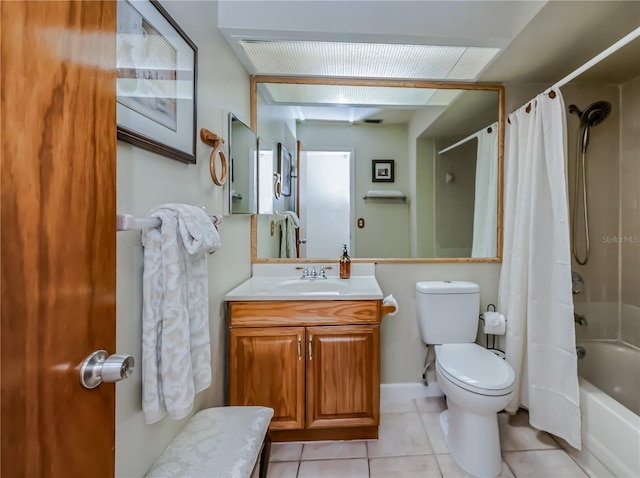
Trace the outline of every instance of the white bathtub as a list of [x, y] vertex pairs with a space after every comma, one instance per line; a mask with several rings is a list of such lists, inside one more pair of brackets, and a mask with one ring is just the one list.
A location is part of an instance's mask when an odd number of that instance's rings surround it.
[[639, 414], [640, 400], [640, 351], [619, 342], [599, 341], [590, 341], [577, 344], [585, 349], [587, 355], [578, 361], [578, 367], [580, 378], [583, 453], [578, 454], [584, 457], [590, 453], [616, 477], [640, 477], [640, 418]]

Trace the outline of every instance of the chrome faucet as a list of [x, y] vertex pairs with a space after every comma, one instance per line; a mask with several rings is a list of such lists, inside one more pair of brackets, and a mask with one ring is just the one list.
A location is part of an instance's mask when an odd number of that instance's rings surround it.
[[574, 312], [574, 322], [579, 325], [582, 326], [587, 326], [588, 324], [588, 322], [584, 316], [585, 315], [578, 314]]
[[325, 266], [319, 266], [319, 268], [316, 272], [315, 266], [304, 266], [302, 274], [301, 279], [326, 279]]

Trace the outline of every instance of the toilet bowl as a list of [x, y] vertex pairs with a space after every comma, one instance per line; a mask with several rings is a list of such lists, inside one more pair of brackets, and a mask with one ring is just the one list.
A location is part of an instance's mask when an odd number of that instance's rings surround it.
[[488, 350], [476, 344], [468, 344], [447, 344], [436, 346], [436, 375], [439, 386], [447, 398], [447, 410], [441, 413], [440, 421], [450, 453], [461, 468], [472, 475], [482, 478], [494, 478], [502, 472], [502, 462], [497, 417], [497, 413], [509, 403], [513, 391], [514, 373], [509, 364]]
[[416, 304], [419, 329], [424, 343], [428, 345], [435, 345], [436, 355], [436, 379], [446, 397], [448, 409], [440, 414], [440, 422], [452, 457], [463, 470], [477, 477], [494, 478], [502, 472], [502, 464], [497, 415], [510, 401], [514, 384], [515, 374], [510, 365], [492, 352], [474, 343], [477, 331], [480, 302], [479, 286], [475, 283], [463, 281], [425, 281], [416, 283]]

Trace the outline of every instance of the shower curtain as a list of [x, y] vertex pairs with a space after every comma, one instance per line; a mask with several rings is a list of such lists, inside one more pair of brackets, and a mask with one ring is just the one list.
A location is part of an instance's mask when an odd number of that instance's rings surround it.
[[497, 234], [498, 160], [498, 123], [496, 122], [486, 129], [481, 130], [478, 134], [474, 210], [474, 217], [472, 251], [471, 257], [496, 257]]
[[528, 408], [531, 425], [560, 437], [577, 449], [581, 449], [579, 391], [571, 283], [571, 265], [566, 177], [566, 122], [564, 101], [558, 91], [554, 99], [545, 94], [538, 95], [530, 104], [530, 113], [526, 105], [510, 115], [506, 131], [505, 175], [504, 254], [499, 286], [499, 309], [507, 316], [506, 358], [516, 373], [513, 398], [506, 410], [513, 413], [522, 405]]

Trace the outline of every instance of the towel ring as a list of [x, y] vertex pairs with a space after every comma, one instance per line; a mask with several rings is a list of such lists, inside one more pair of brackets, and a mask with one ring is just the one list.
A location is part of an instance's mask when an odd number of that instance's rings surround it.
[[[209, 166], [212, 180], [216, 185], [221, 186], [226, 182], [227, 176], [227, 161], [223, 151], [220, 149], [224, 143], [223, 139], [214, 133], [202, 127], [200, 134], [201, 140], [206, 144], [213, 147], [213, 150], [210, 155]], [[216, 160], [217, 156], [220, 156], [221, 162], [221, 173], [219, 178], [216, 169]]]
[[[221, 186], [226, 182], [227, 176], [227, 163], [226, 158], [223, 152], [218, 149], [214, 149], [210, 156], [210, 172], [212, 180], [216, 185]], [[216, 173], [215, 160], [217, 155], [219, 155], [221, 159], [221, 176], [222, 177], [218, 178]]]
[[273, 172], [274, 180], [274, 195], [275, 199], [279, 199], [281, 197], [282, 193], [282, 185], [281, 174], [277, 172]]

